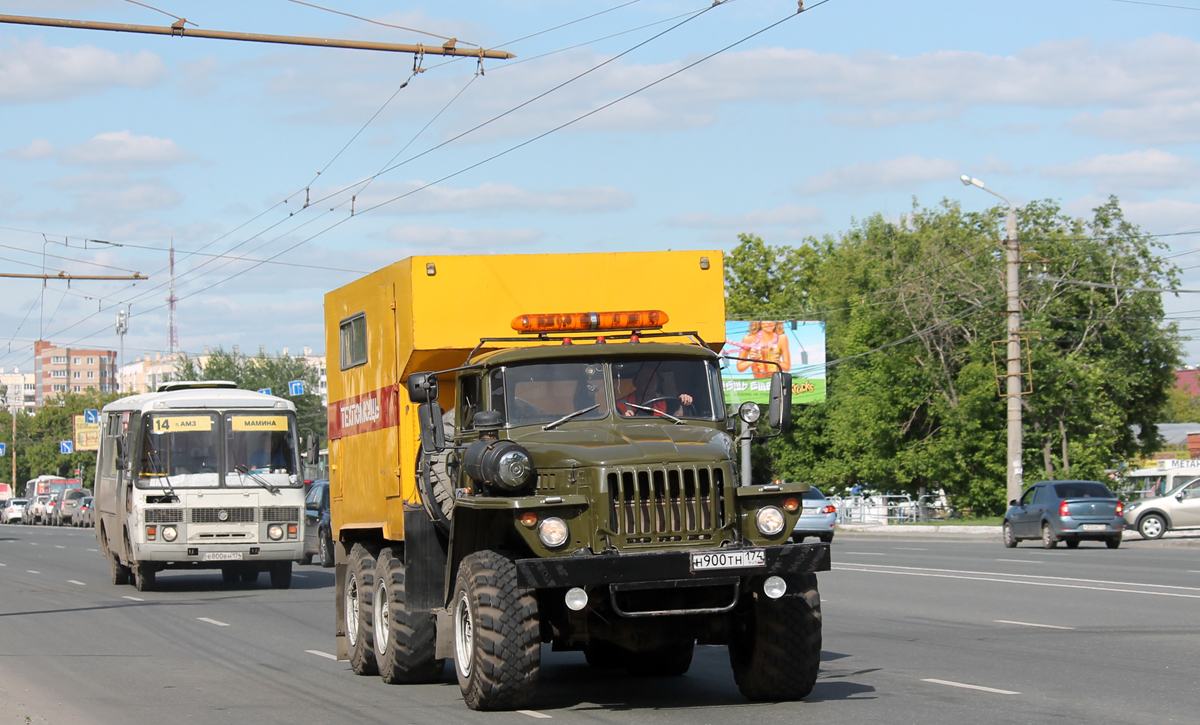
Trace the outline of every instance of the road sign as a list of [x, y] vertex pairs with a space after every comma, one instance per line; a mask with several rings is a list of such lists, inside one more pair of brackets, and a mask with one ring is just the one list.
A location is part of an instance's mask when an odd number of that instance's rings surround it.
[[256, 392], [262, 393], [260, 394], [271, 395], [272, 393], [272, 389], [270, 388], [262, 388], [264, 389], [260, 389]]
[[100, 420], [99, 411], [95, 409], [84, 409], [84, 422], [88, 424], [99, 424]]
[[2, 457], [6, 455], [6, 445], [2, 443], [0, 443], [0, 457]]
[[302, 380], [295, 380], [288, 383], [290, 395], [295, 396], [302, 395], [304, 392], [304, 384]]
[[60, 442], [60, 454], [72, 454], [74, 449], [73, 441], [65, 440]]

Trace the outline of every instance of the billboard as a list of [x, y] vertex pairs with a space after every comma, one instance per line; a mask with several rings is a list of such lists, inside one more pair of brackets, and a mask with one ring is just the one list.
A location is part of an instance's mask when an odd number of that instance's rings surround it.
[[100, 435], [100, 422], [89, 423], [85, 421], [87, 416], [83, 414], [74, 414], [73, 419], [74, 424], [73, 447], [74, 451], [98, 451]]
[[823, 322], [787, 321], [734, 321], [726, 320], [726, 343], [721, 351], [721, 355], [743, 360], [722, 359], [722, 375], [727, 403], [737, 406], [748, 400], [764, 405], [768, 404], [770, 376], [780, 368], [766, 362], [753, 362], [757, 360], [776, 362], [793, 376], [793, 404], [824, 402], [826, 393], [826, 371], [825, 328]]

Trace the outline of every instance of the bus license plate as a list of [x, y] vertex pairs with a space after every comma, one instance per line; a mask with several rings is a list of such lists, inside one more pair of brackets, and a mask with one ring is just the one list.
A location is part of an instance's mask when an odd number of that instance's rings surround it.
[[765, 553], [761, 550], [746, 550], [744, 551], [726, 551], [695, 553], [691, 554], [691, 568], [693, 572], [697, 571], [740, 568], [765, 566]]
[[242, 552], [208, 552], [203, 555], [202, 560], [205, 561], [239, 561], [243, 560], [243, 556]]

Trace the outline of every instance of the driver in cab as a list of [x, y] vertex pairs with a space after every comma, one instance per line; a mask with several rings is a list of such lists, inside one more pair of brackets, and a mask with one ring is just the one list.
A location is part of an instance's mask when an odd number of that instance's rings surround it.
[[662, 382], [657, 372], [659, 364], [648, 362], [640, 365], [634, 375], [633, 390], [626, 395], [620, 397], [619, 390], [620, 386], [618, 381], [618, 389], [615, 393], [617, 411], [627, 417], [663, 414], [677, 416], [683, 413], [685, 407], [692, 404], [694, 398], [686, 393], [674, 395], [665, 394], [662, 389]]

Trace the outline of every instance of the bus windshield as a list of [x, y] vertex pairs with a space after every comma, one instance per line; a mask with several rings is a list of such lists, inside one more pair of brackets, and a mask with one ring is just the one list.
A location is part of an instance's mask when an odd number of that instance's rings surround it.
[[284, 413], [237, 412], [225, 414], [224, 420], [227, 433], [226, 446], [225, 485], [230, 486], [285, 486], [294, 484], [297, 480], [298, 460], [291, 416]]
[[220, 436], [215, 413], [153, 413], [143, 418], [139, 483], [142, 487], [160, 488], [216, 487], [220, 485], [218, 470]]
[[138, 482], [139, 487], [163, 489], [233, 487], [290, 486], [299, 485], [298, 466], [292, 415], [280, 412], [181, 412], [154, 412], [143, 417]]

